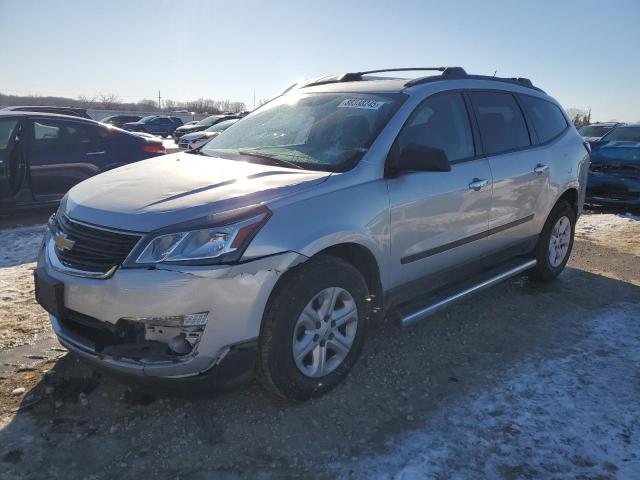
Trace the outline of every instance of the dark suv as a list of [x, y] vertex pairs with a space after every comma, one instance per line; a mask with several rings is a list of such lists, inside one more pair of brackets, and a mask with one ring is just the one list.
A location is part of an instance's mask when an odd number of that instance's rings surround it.
[[67, 107], [45, 106], [12, 106], [0, 109], [0, 112], [9, 111], [25, 111], [47, 113], [66, 115], [69, 115], [83, 118], [92, 119], [84, 108]]
[[138, 121], [125, 123], [122, 126], [125, 130], [137, 132], [142, 132], [162, 136], [170, 136], [177, 128], [182, 126], [183, 124], [182, 120], [178, 117], [174, 117], [154, 115], [150, 115], [142, 118]]
[[94, 121], [71, 116], [30, 112], [2, 111], [0, 115], [0, 212], [10, 211], [14, 208], [56, 203], [74, 185], [94, 175], [131, 163], [164, 154], [166, 150], [159, 139], [147, 139]]

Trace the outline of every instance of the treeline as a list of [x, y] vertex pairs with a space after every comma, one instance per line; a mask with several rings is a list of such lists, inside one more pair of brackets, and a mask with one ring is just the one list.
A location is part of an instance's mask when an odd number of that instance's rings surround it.
[[0, 93], [0, 106], [37, 105], [76, 107], [92, 109], [139, 111], [148, 111], [171, 112], [183, 110], [188, 112], [216, 114], [223, 112], [238, 112], [246, 110], [246, 106], [244, 102], [225, 100], [217, 100], [201, 98], [193, 101], [180, 102], [169, 99], [162, 100], [162, 104], [160, 109], [157, 101], [152, 99], [143, 99], [137, 102], [125, 102], [116, 94], [100, 94], [93, 97], [80, 96], [76, 99], [56, 96], [40, 96], [36, 95], [28, 96], [8, 95]]

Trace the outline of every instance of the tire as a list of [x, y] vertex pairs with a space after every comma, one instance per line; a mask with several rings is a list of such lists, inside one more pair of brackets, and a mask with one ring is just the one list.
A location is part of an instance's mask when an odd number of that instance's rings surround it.
[[[287, 273], [274, 290], [265, 310], [258, 348], [257, 377], [266, 389], [286, 398], [294, 400], [304, 400], [322, 395], [333, 388], [347, 376], [359, 357], [366, 337], [372, 303], [367, 300], [369, 294], [366, 282], [358, 270], [345, 260], [329, 255], [322, 255], [311, 259]], [[331, 328], [335, 322], [322, 315], [325, 300], [335, 307], [330, 309], [331, 317], [345, 324]], [[303, 358], [304, 346], [313, 341], [317, 343]], [[351, 339], [350, 347], [346, 351], [342, 345]], [[342, 353], [331, 350], [341, 344]], [[355, 322], [349, 311], [355, 307]], [[327, 360], [323, 363], [315, 360], [323, 357]], [[294, 358], [294, 352], [299, 353], [297, 362]], [[303, 310], [317, 315], [303, 314]], [[343, 320], [350, 315], [349, 320]]]
[[[537, 265], [531, 271], [533, 277], [539, 280], [546, 281], [550, 281], [556, 278], [562, 271], [565, 267], [569, 259], [573, 247], [576, 219], [576, 213], [572, 206], [564, 200], [560, 200], [551, 211], [548, 217], [538, 241], [536, 248], [536, 255]], [[560, 259], [557, 255], [558, 251], [556, 249], [556, 258], [552, 261], [551, 248], [551, 242], [554, 241], [554, 230], [562, 219], [569, 222], [570, 232], [561, 239], [560, 243], [566, 242], [566, 250], [562, 249], [564, 253]], [[555, 236], [556, 242], [559, 238]]]

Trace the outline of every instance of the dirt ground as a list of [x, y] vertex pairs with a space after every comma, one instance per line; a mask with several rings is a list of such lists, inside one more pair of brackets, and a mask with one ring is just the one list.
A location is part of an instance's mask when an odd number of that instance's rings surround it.
[[[478, 294], [404, 331], [390, 322], [373, 332], [355, 369], [344, 383], [322, 398], [304, 403], [291, 403], [268, 394], [255, 384], [209, 396], [176, 396], [135, 390], [92, 372], [54, 345], [42, 316], [30, 299], [28, 279], [23, 285], [9, 279], [29, 275], [30, 259], [15, 253], [0, 260], [1, 328], [0, 368], [0, 478], [92, 478], [96, 479], [183, 478], [529, 478], [640, 479], [640, 222], [637, 217], [586, 215], [581, 219], [569, 268], [554, 282], [541, 285], [521, 276]], [[19, 317], [29, 328], [15, 334], [10, 331]]]

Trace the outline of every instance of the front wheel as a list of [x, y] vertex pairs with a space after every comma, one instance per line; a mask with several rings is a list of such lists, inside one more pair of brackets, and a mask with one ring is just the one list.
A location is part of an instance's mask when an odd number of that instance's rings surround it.
[[576, 215], [575, 211], [571, 205], [565, 201], [559, 201], [551, 211], [539, 238], [536, 250], [537, 265], [533, 268], [532, 272], [536, 278], [546, 281], [552, 280], [560, 274], [568, 262], [573, 245], [576, 220]]
[[306, 262], [289, 273], [279, 284], [269, 300], [263, 320], [263, 326], [259, 343], [258, 378], [266, 388], [289, 399], [302, 400], [321, 395], [331, 389], [346, 377], [358, 358], [365, 340], [370, 312], [367, 284], [357, 269], [342, 259], [328, 255], [324, 255]]

